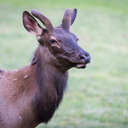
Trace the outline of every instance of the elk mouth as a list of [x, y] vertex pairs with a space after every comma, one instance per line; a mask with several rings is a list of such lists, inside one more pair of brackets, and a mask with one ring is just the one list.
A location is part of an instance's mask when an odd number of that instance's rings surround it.
[[63, 64], [64, 65], [66, 66], [64, 67], [69, 67], [70, 68], [74, 67], [79, 69], [82, 68], [86, 68], [87, 64], [90, 63], [90, 57], [86, 59], [76, 60], [70, 59], [66, 56], [62, 56], [61, 55], [57, 56], [57, 57], [59, 61], [59, 63]]
[[87, 64], [91, 63], [90, 62], [90, 59], [87, 60], [83, 63], [76, 63], [75, 66], [77, 68], [86, 68]]
[[86, 64], [79, 63], [78, 65], [77, 63], [75, 67], [78, 68], [86, 68]]

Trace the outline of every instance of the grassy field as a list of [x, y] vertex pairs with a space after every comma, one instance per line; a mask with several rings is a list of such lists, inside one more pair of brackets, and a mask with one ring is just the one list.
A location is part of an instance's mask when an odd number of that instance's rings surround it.
[[36, 128], [128, 128], [128, 58], [127, 60], [128, 54], [128, 0], [69, 0], [49, 0], [45, 1], [41, 0], [0, 0], [0, 68], [7, 69], [16, 69], [28, 64], [37, 45], [36, 39], [31, 35], [27, 33], [23, 27], [22, 22], [22, 14], [23, 10], [30, 10], [35, 8], [41, 11], [50, 18], [55, 26], [59, 25], [61, 21], [65, 8], [70, 7], [74, 8], [74, 7], [78, 8], [78, 15], [76, 20], [72, 27], [72, 32], [76, 33], [80, 39], [79, 44], [85, 49], [91, 53], [92, 58], [92, 62], [87, 69], [83, 70], [73, 69], [70, 72], [68, 86], [64, 99], [61, 105], [52, 119], [47, 125], [42, 124]]

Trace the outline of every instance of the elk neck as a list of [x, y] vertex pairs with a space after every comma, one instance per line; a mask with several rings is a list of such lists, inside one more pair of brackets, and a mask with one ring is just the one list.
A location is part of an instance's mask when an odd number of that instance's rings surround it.
[[[57, 83], [57, 81], [60, 86], [64, 84], [63, 83], [63, 81], [65, 85], [66, 83], [64, 81], [67, 81], [68, 73], [68, 72], [63, 70], [63, 66], [62, 69], [60, 66], [56, 66], [54, 61], [57, 61], [55, 60], [51, 61], [53, 56], [50, 53], [48, 49], [48, 48], [41, 46], [39, 46], [35, 52], [32, 62], [33, 65], [35, 65], [35, 70], [37, 83], [39, 87], [48, 86], [54, 85], [53, 86], [55, 87]], [[48, 81], [48, 85], [47, 83]], [[49, 84], [50, 83], [52, 84]]]
[[34, 103], [36, 106], [34, 107], [39, 109], [35, 110], [38, 118], [39, 121], [40, 119], [40, 122], [48, 122], [49, 120], [52, 116], [54, 112], [58, 106], [62, 99], [64, 91], [65, 90], [68, 76], [68, 74], [67, 72], [63, 72], [52, 63], [51, 65], [51, 61], [52, 57], [51, 55], [47, 48], [43, 47], [44, 46], [39, 46], [35, 52], [32, 62], [32, 65], [35, 65], [35, 72], [37, 84], [39, 89], [39, 93], [37, 95], [35, 101], [36, 99], [36, 104]]

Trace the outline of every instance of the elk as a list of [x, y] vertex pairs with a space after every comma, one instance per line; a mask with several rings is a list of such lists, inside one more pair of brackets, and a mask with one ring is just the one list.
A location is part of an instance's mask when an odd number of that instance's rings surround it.
[[[0, 128], [35, 128], [38, 124], [43, 123], [48, 123], [55, 111], [58, 107], [63, 97], [63, 94], [66, 87], [68, 76], [68, 70], [74, 67], [79, 68], [85, 68], [88, 63], [89, 63], [91, 59], [90, 54], [82, 49], [77, 43], [78, 39], [75, 34], [70, 32], [70, 27], [73, 23], [76, 17], [77, 11], [76, 9], [72, 10], [73, 9], [66, 9], [63, 18], [61, 25], [57, 27], [54, 27], [48, 18], [36, 10], [32, 10], [30, 14], [27, 10], [23, 12], [23, 24], [26, 30], [31, 33], [35, 35], [39, 43], [37, 49], [36, 49], [32, 60], [29, 65], [17, 70], [8, 71], [0, 70]], [[44, 27], [39, 24], [37, 20], [39, 20], [43, 23]]]

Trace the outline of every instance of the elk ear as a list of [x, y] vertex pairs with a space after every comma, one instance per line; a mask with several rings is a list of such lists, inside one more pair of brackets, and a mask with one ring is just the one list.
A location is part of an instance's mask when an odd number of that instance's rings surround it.
[[71, 26], [74, 22], [77, 14], [77, 9], [75, 8], [72, 13], [71, 24]]
[[54, 29], [52, 24], [48, 18], [39, 12], [35, 10], [32, 10], [31, 12], [33, 16], [40, 20], [44, 25], [49, 32], [53, 32], [53, 28]]
[[43, 30], [36, 20], [29, 12], [25, 11], [23, 13], [23, 24], [27, 31], [37, 36], [40, 36], [41, 35]]
[[66, 30], [69, 31], [70, 27], [73, 23], [76, 17], [77, 13], [77, 9], [71, 10], [73, 9], [66, 9], [66, 10], [63, 17], [62, 24], [61, 26]]

